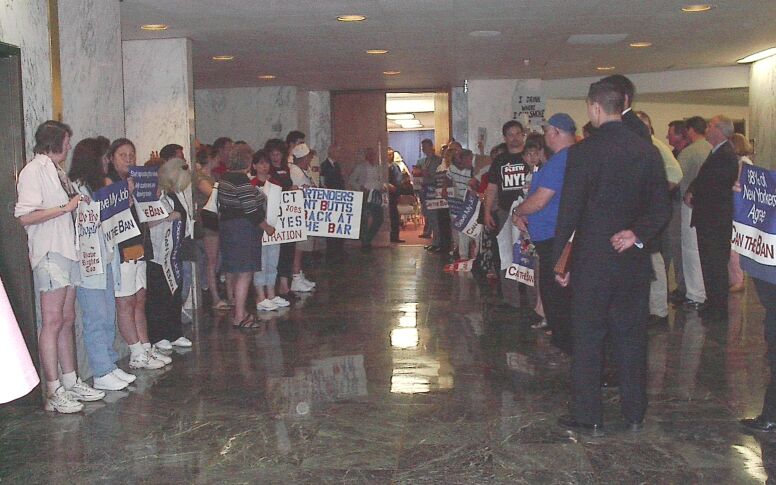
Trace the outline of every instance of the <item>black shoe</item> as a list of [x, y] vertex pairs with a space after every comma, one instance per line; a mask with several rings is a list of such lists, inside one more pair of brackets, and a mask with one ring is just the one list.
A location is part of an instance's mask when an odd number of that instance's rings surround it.
[[648, 323], [648, 327], [658, 327], [667, 326], [669, 322], [668, 316], [662, 317], [655, 315], [650, 315]]
[[438, 247], [432, 244], [433, 245], [425, 246], [424, 249], [428, 251], [433, 252], [437, 249], [438, 249]]
[[698, 302], [690, 299], [686, 299], [682, 304], [685, 308], [692, 309], [698, 311], [702, 310], [705, 306], [705, 303]]
[[669, 295], [669, 300], [670, 302], [675, 304], [679, 304], [683, 303], [686, 299], [686, 295], [685, 292], [682, 292], [678, 290], [673, 290]]
[[405, 240], [397, 239], [391, 239], [390, 243], [403, 243], [407, 242]]
[[560, 426], [580, 433], [587, 434], [593, 437], [601, 437], [605, 435], [602, 424], [587, 424], [578, 422], [572, 415], [563, 415], [558, 418], [558, 425]]
[[740, 424], [749, 430], [763, 432], [771, 432], [776, 430], [776, 422], [770, 421], [766, 419], [761, 415], [755, 418], [749, 418], [740, 420]]

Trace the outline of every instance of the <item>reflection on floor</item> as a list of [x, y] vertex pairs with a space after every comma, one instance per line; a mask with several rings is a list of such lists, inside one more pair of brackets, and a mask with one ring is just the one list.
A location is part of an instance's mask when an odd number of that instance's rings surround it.
[[651, 401], [644, 432], [635, 436], [618, 431], [617, 393], [606, 391], [607, 436], [596, 440], [570, 434], [554, 424], [567, 405], [568, 365], [553, 366], [546, 358], [547, 336], [530, 329], [516, 313], [490, 307], [491, 290], [468, 275], [443, 273], [440, 258], [413, 246], [367, 252], [350, 250], [350, 261], [334, 266], [324, 264], [308, 272], [320, 288], [287, 310], [260, 315], [266, 324], [262, 329], [241, 332], [231, 328], [225, 318], [208, 318], [190, 330], [194, 349], [178, 356], [168, 371], [143, 371], [128, 392], [111, 392], [107, 403], [87, 403], [84, 414], [57, 416], [25, 404], [0, 406], [0, 482], [15, 483], [467, 483], [760, 483], [776, 475], [776, 441], [744, 434], [735, 420], [758, 413], [767, 377], [761, 321], [763, 312], [752, 291], [732, 297], [730, 317], [727, 322], [704, 322], [693, 312], [671, 314], [670, 327], [650, 330], [649, 387]]

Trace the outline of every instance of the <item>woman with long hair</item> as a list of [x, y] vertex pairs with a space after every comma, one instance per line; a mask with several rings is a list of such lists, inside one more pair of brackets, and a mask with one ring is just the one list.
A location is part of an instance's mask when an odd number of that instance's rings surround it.
[[[171, 358], [152, 348], [148, 334], [145, 306], [147, 281], [146, 277], [145, 242], [147, 229], [139, 223], [135, 207], [133, 204], [131, 210], [135, 222], [141, 229], [141, 234], [118, 244], [119, 269], [115, 293], [119, 328], [134, 326], [139, 342], [130, 346], [130, 367], [138, 369], [159, 369], [172, 362]], [[112, 142], [108, 152], [109, 163], [106, 183], [111, 184], [125, 181], [131, 184], [130, 168], [136, 165], [135, 145], [128, 139], [120, 138]]]
[[[76, 290], [76, 294], [82, 315], [84, 344], [91, 369], [94, 375], [94, 388], [106, 390], [122, 390], [135, 380], [135, 376], [125, 372], [116, 365], [119, 356], [114, 349], [116, 318], [116, 311], [114, 289], [114, 275], [117, 268], [113, 263], [113, 249], [108, 243], [100, 225], [98, 230], [100, 258], [98, 262], [99, 270], [89, 275], [81, 274], [81, 281]], [[79, 142], [74, 149], [69, 174], [76, 189], [87, 198], [94, 200], [94, 193], [104, 187], [106, 174], [103, 159], [109, 147], [106, 143], [107, 139], [87, 138]], [[137, 344], [139, 340], [134, 326], [124, 325], [121, 329], [122, 336], [128, 345]]]
[[83, 196], [76, 191], [62, 167], [70, 149], [71, 128], [64, 123], [50, 120], [39, 125], [35, 134], [34, 158], [28, 162], [19, 174], [17, 185], [18, 200], [15, 206], [14, 215], [24, 227], [28, 236], [29, 257], [32, 270], [35, 290], [40, 295], [41, 323], [38, 345], [46, 386], [45, 410], [63, 413], [74, 413], [83, 410], [83, 405], [78, 401], [95, 401], [104, 398], [105, 392], [93, 389], [77, 377], [74, 338], [76, 286], [80, 280], [77, 251], [74, 214]]

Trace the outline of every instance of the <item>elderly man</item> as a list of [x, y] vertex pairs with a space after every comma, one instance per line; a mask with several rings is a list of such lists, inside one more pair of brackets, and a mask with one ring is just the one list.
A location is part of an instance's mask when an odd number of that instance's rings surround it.
[[729, 139], [734, 133], [733, 123], [729, 118], [719, 115], [711, 119], [706, 130], [706, 139], [713, 147], [700, 169], [697, 176], [690, 185], [684, 198], [686, 204], [693, 208], [691, 224], [696, 229], [700, 260], [707, 300], [705, 305], [699, 309], [704, 316], [726, 315], [729, 277], [727, 266], [730, 254], [733, 211], [733, 188], [738, 176], [738, 160]]
[[[377, 164], [377, 155], [374, 149], [370, 147], [365, 150], [365, 161], [356, 166], [351, 175], [349, 181], [352, 190], [360, 190], [364, 192], [364, 202], [362, 208], [361, 237], [362, 249], [367, 250], [371, 249], [372, 241], [378, 232], [383, 222], [382, 195], [382, 185]], [[371, 217], [371, 224], [367, 223]]]

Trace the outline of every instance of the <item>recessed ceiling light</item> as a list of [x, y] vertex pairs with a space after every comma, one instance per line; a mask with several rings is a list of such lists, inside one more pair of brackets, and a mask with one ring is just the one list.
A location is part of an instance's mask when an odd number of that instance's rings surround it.
[[271, 80], [276, 78], [276, 76], [274, 75], [259, 75], [258, 78], [264, 80]]
[[693, 4], [691, 5], [687, 5], [682, 7], [682, 11], [688, 13], [696, 13], [710, 11], [713, 7], [709, 4]]
[[737, 63], [741, 63], [741, 64], [754, 62], [776, 55], [776, 46], [768, 49], [750, 55], [738, 60]]
[[414, 114], [410, 113], [403, 113], [401, 114], [389, 114], [387, 115], [387, 119], [392, 120], [410, 120], [414, 119]]
[[368, 49], [370, 50], [366, 50], [366, 52], [367, 54], [376, 55], [386, 54], [390, 51], [383, 49]]
[[483, 38], [496, 37], [501, 35], [501, 31], [489, 30], [479, 30], [477, 31], [471, 31], [468, 35], [472, 37]]
[[599, 66], [595, 68], [597, 69], [595, 70], [602, 71], [610, 71], [615, 69], [615, 66]]
[[389, 76], [399, 75], [401, 72], [402, 71], [390, 70], [388, 71], [383, 71], [383, 74]]
[[230, 55], [218, 55], [212, 57], [212, 60], [217, 61], [230, 61], [234, 59], [234, 56]]
[[144, 24], [140, 26], [141, 31], [142, 30], [151, 31], [163, 31], [168, 29], [170, 27], [166, 24]]
[[337, 17], [337, 20], [341, 22], [358, 22], [363, 21], [367, 18], [366, 17], [362, 15], [356, 15], [351, 14], [347, 15], [341, 15]]
[[647, 48], [652, 46], [653, 44], [650, 42], [633, 42], [629, 44], [630, 47], [635, 48]]

